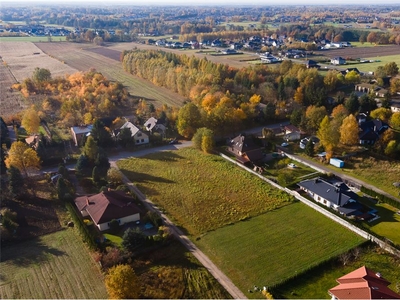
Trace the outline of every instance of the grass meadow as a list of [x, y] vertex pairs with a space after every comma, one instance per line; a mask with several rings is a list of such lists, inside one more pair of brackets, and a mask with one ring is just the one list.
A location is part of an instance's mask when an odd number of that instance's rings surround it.
[[80, 237], [75, 233], [73, 229], [67, 229], [16, 244], [9, 247], [2, 248], [1, 255], [0, 299], [103, 299], [107, 297], [106, 291], [101, 273], [98, 267], [86, 249]]
[[380, 272], [384, 278], [392, 283], [388, 286], [395, 292], [400, 293], [400, 259], [393, 256], [376, 246], [371, 245], [367, 248], [361, 247], [361, 253], [357, 258], [353, 257], [351, 261], [345, 265], [339, 261], [333, 261], [316, 268], [311, 272], [309, 272], [298, 278], [290, 281], [274, 290], [273, 293], [276, 298], [297, 299], [327, 299], [329, 296], [327, 291], [337, 285], [336, 279], [354, 270], [364, 266], [376, 272]]
[[366, 63], [358, 64], [356, 65], [357, 69], [358, 69], [363, 72], [375, 71], [377, 67], [382, 66], [383, 66], [388, 63], [393, 62], [394, 62], [398, 65], [400, 65], [400, 54], [398, 55], [379, 56], [377, 57], [367, 57], [367, 59], [371, 60], [375, 60], [375, 62]]
[[259, 298], [263, 296], [259, 293], [252, 293], [246, 292], [255, 285], [259, 287], [275, 285], [307, 270], [311, 267], [316, 265], [351, 249], [363, 243], [364, 239], [301, 203], [297, 202], [248, 220], [210, 232], [201, 237], [196, 243], [230, 278], [249, 298]]
[[205, 154], [193, 148], [186, 148], [176, 151], [155, 153], [139, 158], [132, 158], [118, 161], [117, 165], [121, 170], [141, 191], [161, 208], [166, 211], [176, 224], [182, 227], [189, 235], [196, 236], [228, 224], [264, 213], [289, 204], [292, 199], [288, 194], [274, 188], [268, 184], [229, 162], [218, 156]]

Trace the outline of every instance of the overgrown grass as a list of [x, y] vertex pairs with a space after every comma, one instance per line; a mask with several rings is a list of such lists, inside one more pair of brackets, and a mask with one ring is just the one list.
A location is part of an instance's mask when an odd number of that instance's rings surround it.
[[343, 263], [334, 260], [327, 265], [315, 269], [294, 280], [292, 280], [275, 290], [274, 296], [278, 298], [297, 299], [325, 299], [329, 297], [327, 291], [337, 285], [336, 279], [360, 267], [365, 266], [376, 272], [380, 272], [384, 278], [391, 282], [390, 288], [395, 292], [400, 293], [400, 260], [376, 246], [372, 246], [366, 249], [362, 248], [360, 256], [344, 266]]
[[[365, 240], [336, 223], [301, 203], [295, 203], [242, 222], [221, 228], [213, 232], [209, 232], [196, 242], [201, 249], [218, 265], [244, 293], [255, 285], [259, 287], [275, 285], [305, 271], [362, 243]], [[260, 298], [262, 294], [246, 292], [246, 296], [253, 298]]]
[[170, 215], [175, 223], [182, 227], [191, 235], [195, 236], [231, 223], [269, 211], [280, 207], [289, 204], [292, 199], [288, 194], [274, 188], [268, 184], [220, 157], [213, 155], [207, 155], [193, 148], [187, 148], [176, 151], [155, 153], [141, 158], [131, 158], [117, 162], [119, 169], [147, 196]]
[[77, 299], [81, 298], [90, 299], [105, 299], [107, 295], [102, 276], [98, 267], [90, 256], [81, 239], [78, 235], [74, 233], [74, 229], [68, 229], [47, 235], [10, 246], [2, 249], [1, 256], [0, 298], [5, 299], [41, 299], [45, 298], [72, 299]]

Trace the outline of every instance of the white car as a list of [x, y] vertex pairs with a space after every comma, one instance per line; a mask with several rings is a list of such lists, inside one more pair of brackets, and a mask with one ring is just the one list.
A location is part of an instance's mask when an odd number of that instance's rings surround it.
[[290, 163], [289, 162], [288, 167], [292, 168], [296, 168], [296, 165], [294, 163]]
[[285, 142], [280, 145], [283, 147], [288, 147], [289, 145], [289, 143]]

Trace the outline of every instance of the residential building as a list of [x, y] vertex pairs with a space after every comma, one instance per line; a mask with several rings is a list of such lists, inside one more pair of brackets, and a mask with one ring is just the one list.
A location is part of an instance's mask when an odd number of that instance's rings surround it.
[[125, 128], [129, 128], [131, 132], [131, 135], [134, 140], [134, 144], [137, 145], [148, 144], [149, 142], [149, 136], [143, 132], [136, 126], [130, 122], [126, 122], [125, 124], [121, 126], [121, 127], [116, 134], [117, 138], [121, 130]]
[[346, 59], [343, 58], [339, 56], [340, 57], [335, 57], [331, 59], [331, 64], [337, 65], [341, 65], [346, 64]]
[[79, 126], [74, 126], [70, 128], [73, 140], [75, 144], [75, 146], [78, 146], [83, 137], [88, 135], [91, 131], [93, 127], [92, 125], [83, 125]]
[[77, 197], [74, 201], [78, 209], [81, 213], [83, 217], [89, 216], [97, 227], [102, 231], [109, 229], [109, 224], [113, 219], [117, 220], [120, 225], [131, 222], [139, 221], [142, 211], [133, 203], [133, 199], [121, 191], [107, 191], [96, 194]]
[[156, 132], [160, 133], [164, 138], [166, 130], [166, 129], [165, 125], [160, 122], [161, 121], [153, 117], [151, 117], [144, 123], [144, 128], [145, 126], [146, 130], [152, 133]]
[[249, 163], [253, 163], [262, 160], [263, 156], [261, 147], [255, 144], [252, 137], [241, 134], [228, 142], [228, 151], [235, 155], [236, 159], [240, 162], [244, 164]]
[[365, 144], [369, 144], [371, 145], [375, 143], [385, 131], [389, 128], [388, 124], [379, 119], [375, 119], [368, 121], [361, 121], [366, 119], [360, 119], [359, 122], [359, 143], [363, 145]]
[[400, 299], [400, 295], [388, 288], [390, 282], [383, 278], [381, 273], [373, 271], [365, 266], [359, 268], [337, 279], [338, 285], [328, 291], [332, 298], [332, 300], [351, 299]]

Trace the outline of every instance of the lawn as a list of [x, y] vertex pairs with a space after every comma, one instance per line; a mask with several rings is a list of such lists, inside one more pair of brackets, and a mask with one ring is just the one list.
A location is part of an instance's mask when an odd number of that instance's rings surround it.
[[379, 215], [379, 219], [371, 223], [367, 222], [363, 223], [363, 226], [367, 228], [373, 232], [381, 236], [385, 237], [394, 243], [400, 246], [400, 215], [395, 212], [399, 211], [399, 210], [387, 204], [383, 203], [375, 203], [361, 198], [360, 201], [367, 206], [377, 210], [377, 215]]
[[33, 239], [22, 242], [9, 247], [2, 248], [0, 266], [2, 275], [0, 278], [0, 299], [47, 299], [51, 298], [56, 299], [77, 299], [81, 298], [90, 299], [105, 299], [107, 295], [102, 276], [98, 267], [89, 254], [79, 236], [75, 233], [73, 229], [67, 229]]
[[292, 199], [289, 195], [273, 187], [251, 174], [216, 155], [208, 155], [192, 148], [187, 148], [176, 151], [155, 153], [141, 158], [132, 158], [118, 161], [117, 165], [121, 170], [141, 191], [161, 208], [166, 211], [176, 224], [182, 227], [189, 234], [195, 236], [228, 224], [272, 210], [288, 204]]
[[375, 60], [375, 62], [366, 63], [362, 63], [355, 65], [354, 66], [358, 69], [363, 72], [375, 71], [378, 66], [383, 66], [388, 63], [393, 62], [394, 62], [398, 65], [400, 65], [400, 54], [398, 55], [379, 56], [375, 57], [367, 57], [367, 59], [371, 60]]
[[262, 294], [246, 292], [255, 285], [259, 287], [275, 285], [306, 270], [361, 244], [365, 240], [303, 204], [298, 202], [233, 225], [224, 227], [204, 235], [196, 243], [230, 278], [249, 298], [260, 298]]
[[353, 258], [353, 260], [345, 266], [341, 263], [335, 261], [323, 266], [319, 267], [296, 279], [292, 280], [273, 291], [274, 296], [278, 298], [297, 299], [327, 299], [329, 296], [327, 291], [337, 285], [336, 279], [360, 267], [365, 266], [376, 272], [380, 272], [384, 278], [391, 282], [390, 288], [400, 294], [399, 277], [400, 279], [400, 260], [376, 246], [372, 246], [369, 248], [362, 248], [361, 254], [357, 259]]

